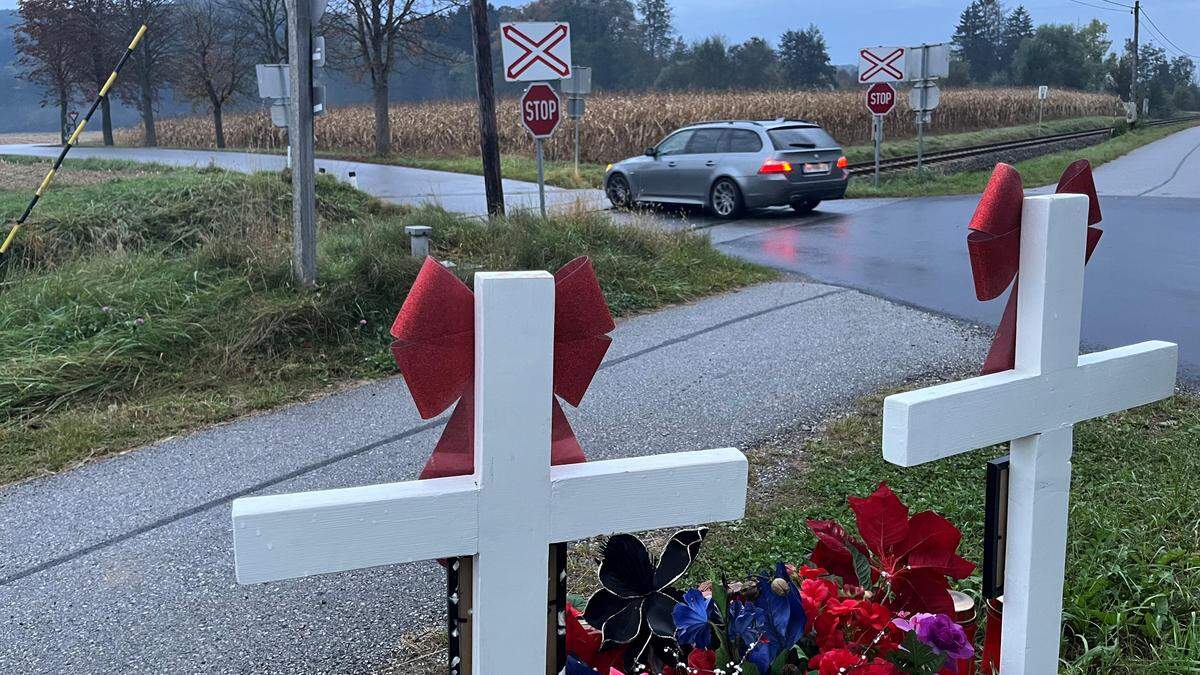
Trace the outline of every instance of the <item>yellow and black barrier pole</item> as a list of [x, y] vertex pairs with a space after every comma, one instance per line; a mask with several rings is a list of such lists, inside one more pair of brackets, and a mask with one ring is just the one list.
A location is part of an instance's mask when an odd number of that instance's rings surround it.
[[115, 67], [86, 114], [80, 122], [66, 143], [21, 216], [17, 220], [0, 247], [0, 254], [6, 254], [17, 234], [50, 184], [71, 148], [75, 145], [88, 122], [115, 83], [121, 70], [127, 62], [147, 31], [147, 25], [142, 25]]

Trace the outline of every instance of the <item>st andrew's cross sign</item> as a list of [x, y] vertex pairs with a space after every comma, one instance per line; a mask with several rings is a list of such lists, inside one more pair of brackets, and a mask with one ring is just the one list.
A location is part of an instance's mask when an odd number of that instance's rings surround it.
[[505, 78], [507, 82], [526, 81], [546, 81], [570, 78], [572, 74], [572, 62], [570, 32], [570, 24], [561, 22], [501, 23], [500, 36]]

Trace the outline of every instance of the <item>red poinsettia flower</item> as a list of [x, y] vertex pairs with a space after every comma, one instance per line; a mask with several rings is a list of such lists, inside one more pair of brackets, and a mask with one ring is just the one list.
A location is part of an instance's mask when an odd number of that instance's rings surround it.
[[689, 654], [688, 659], [689, 673], [696, 675], [714, 675], [716, 667], [717, 657], [716, 652], [712, 650], [705, 650], [695, 649]]
[[962, 534], [951, 522], [932, 511], [924, 511], [910, 518], [908, 509], [886, 485], [882, 482], [877, 490], [867, 498], [849, 497], [849, 503], [855, 514], [861, 541], [851, 537], [834, 521], [809, 521], [809, 526], [819, 540], [812, 556], [813, 562], [845, 580], [857, 580], [851, 547], [868, 557], [871, 568], [871, 584], [883, 583], [887, 591], [885, 603], [893, 610], [954, 614], [947, 578], [962, 579], [970, 575], [976, 566], [956, 553]]
[[903, 675], [903, 671], [899, 670], [895, 665], [879, 657], [868, 660], [852, 651], [845, 649], [837, 649], [820, 653], [812, 658], [809, 663], [809, 668], [816, 668], [819, 675]]
[[625, 651], [624, 647], [601, 652], [602, 636], [600, 631], [585, 625], [579, 620], [582, 615], [573, 605], [568, 605], [565, 618], [566, 630], [566, 644], [568, 653], [602, 673], [607, 673], [621, 663]]

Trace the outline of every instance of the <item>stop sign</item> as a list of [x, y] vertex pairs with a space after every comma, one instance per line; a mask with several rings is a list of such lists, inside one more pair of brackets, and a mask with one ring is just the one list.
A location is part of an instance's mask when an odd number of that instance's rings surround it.
[[893, 108], [896, 101], [895, 91], [891, 84], [884, 82], [880, 82], [872, 85], [868, 88], [866, 95], [866, 106], [874, 115], [887, 115]]
[[560, 113], [561, 107], [559, 96], [550, 85], [543, 83], [535, 83], [526, 90], [521, 99], [521, 109], [522, 123], [534, 138], [543, 139], [548, 138], [553, 134], [561, 119]]

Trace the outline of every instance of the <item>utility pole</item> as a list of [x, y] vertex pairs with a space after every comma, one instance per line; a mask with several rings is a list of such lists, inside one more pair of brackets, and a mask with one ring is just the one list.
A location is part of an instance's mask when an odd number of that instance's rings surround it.
[[497, 129], [490, 34], [487, 7], [487, 0], [471, 0], [471, 20], [474, 37], [474, 56], [477, 79], [477, 89], [483, 170], [488, 213], [492, 216], [503, 216], [505, 209], [500, 164], [499, 140]]
[[1134, 19], [1133, 44], [1133, 55], [1132, 59], [1133, 65], [1130, 90], [1130, 102], [1136, 106], [1137, 102], [1137, 88], [1139, 57], [1139, 35], [1140, 13], [1140, 0], [1136, 0], [1132, 10]]
[[288, 134], [292, 165], [293, 216], [293, 267], [296, 280], [302, 287], [313, 288], [316, 284], [316, 242], [314, 126], [313, 121], [313, 83], [312, 42], [313, 0], [289, 0], [287, 9], [289, 16], [288, 44], [291, 75], [289, 85], [292, 104], [288, 110]]

